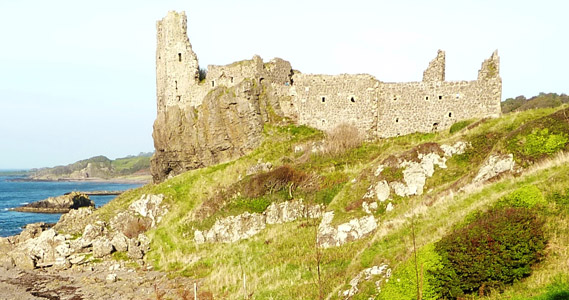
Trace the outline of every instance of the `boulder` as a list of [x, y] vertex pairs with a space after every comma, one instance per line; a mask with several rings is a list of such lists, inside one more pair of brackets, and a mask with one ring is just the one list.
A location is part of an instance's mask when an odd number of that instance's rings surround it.
[[112, 244], [110, 240], [104, 237], [99, 237], [92, 242], [93, 248], [93, 257], [98, 258], [100, 258], [109, 255], [113, 252], [114, 249]]
[[13, 258], [6, 253], [0, 253], [0, 267], [5, 268], [3, 269], [9, 270], [16, 266], [16, 265]]
[[20, 251], [15, 250], [10, 253], [10, 257], [12, 258], [15, 265], [19, 268], [26, 270], [31, 270], [35, 269], [36, 265], [36, 262], [34, 258], [26, 252]]
[[83, 247], [87, 247], [88, 246], [97, 238], [103, 236], [105, 231], [105, 227], [103, 222], [97, 222], [94, 224], [88, 224], [85, 228], [82, 235], [81, 239], [83, 242]]
[[56, 231], [66, 233], [72, 234], [83, 233], [86, 226], [88, 224], [92, 221], [91, 216], [95, 209], [91, 206], [83, 207], [76, 209], [71, 210], [67, 213], [62, 215], [57, 223], [53, 227]]
[[68, 212], [73, 209], [77, 209], [81, 207], [94, 207], [95, 203], [86, 195], [82, 193], [77, 192], [73, 192], [69, 194], [56, 197], [50, 197], [44, 200], [39, 201], [28, 204], [14, 209], [14, 210], [24, 212], [51, 213], [64, 213]]
[[113, 236], [111, 240], [111, 243], [116, 250], [117, 251], [122, 252], [126, 252], [128, 249], [128, 239], [122, 232], [118, 232], [113, 235]]
[[134, 259], [142, 259], [144, 255], [144, 254], [140, 245], [140, 241], [139, 241], [135, 239], [130, 239], [128, 242], [128, 252], [127, 254], [129, 258]]

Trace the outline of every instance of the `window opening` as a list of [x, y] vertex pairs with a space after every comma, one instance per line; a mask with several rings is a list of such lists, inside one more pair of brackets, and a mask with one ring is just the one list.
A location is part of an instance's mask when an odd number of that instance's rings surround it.
[[439, 95], [438, 98], [440, 100], [442, 100], [443, 96], [441, 95]]
[[427, 96], [425, 96], [425, 100], [427, 100], [428, 102], [429, 98], [428, 96]]
[[182, 60], [182, 54], [180, 53], [178, 53], [178, 58], [180, 63]]
[[398, 123], [399, 122], [399, 118], [396, 118], [395, 122]]
[[177, 80], [176, 82], [175, 80], [175, 86], [176, 92], [178, 89]]
[[354, 97], [351, 97], [350, 101], [353, 103], [355, 103], [355, 101]]
[[325, 97], [322, 97], [321, 100], [323, 104], [326, 100]]
[[234, 82], [234, 78], [232, 77], [230, 77], [231, 84], [232, 83]]
[[215, 86], [215, 82], [213, 81], [211, 83], [213, 88]]
[[394, 95], [393, 97], [393, 101], [396, 101], [397, 99], [397, 95]]
[[450, 117], [452, 117], [452, 113], [450, 111], [448, 115]]
[[181, 101], [181, 96], [177, 96], [177, 101]]

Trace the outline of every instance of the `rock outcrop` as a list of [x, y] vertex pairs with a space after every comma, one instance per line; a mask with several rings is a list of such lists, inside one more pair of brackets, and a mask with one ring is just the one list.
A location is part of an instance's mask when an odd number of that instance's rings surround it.
[[14, 209], [14, 210], [22, 212], [50, 213], [64, 213], [68, 212], [73, 209], [77, 209], [83, 207], [94, 207], [95, 203], [86, 195], [78, 192], [73, 192], [69, 194], [56, 197], [51, 197], [47, 199], [31, 203]]
[[239, 157], [251, 151], [260, 145], [264, 122], [263, 115], [267, 114], [266, 107], [262, 107], [260, 97], [263, 90], [263, 86], [251, 80], [247, 80], [234, 87], [228, 88], [221, 86], [211, 91], [204, 99], [202, 104], [197, 107], [188, 107], [170, 106], [164, 110], [160, 110], [154, 125], [153, 139], [156, 151], [151, 162], [153, 178], [155, 182], [160, 182], [169, 177], [189, 170], [225, 162]]
[[474, 183], [479, 182], [483, 182], [493, 178], [501, 174], [509, 171], [510, 172], [514, 171], [515, 162], [511, 153], [507, 155], [491, 155], [483, 165], [476, 176], [473, 180]]
[[341, 224], [337, 226], [332, 226], [331, 224], [334, 217], [334, 211], [330, 211], [325, 213], [324, 214], [322, 220], [318, 228], [317, 239], [318, 245], [323, 248], [326, 248], [339, 246], [349, 242], [357, 240], [367, 235], [376, 229], [378, 225], [376, 219], [371, 215], [357, 219], [353, 219], [346, 223]]
[[265, 228], [267, 224], [280, 224], [294, 221], [301, 218], [317, 218], [321, 217], [322, 211], [322, 207], [319, 205], [310, 206], [306, 205], [301, 201], [289, 201], [281, 203], [272, 203], [262, 214], [246, 212], [236, 216], [231, 216], [217, 220], [213, 226], [208, 230], [203, 231], [197, 230], [194, 233], [194, 240], [196, 244], [201, 244], [207, 242], [215, 242], [230, 243], [251, 237], [257, 234]]

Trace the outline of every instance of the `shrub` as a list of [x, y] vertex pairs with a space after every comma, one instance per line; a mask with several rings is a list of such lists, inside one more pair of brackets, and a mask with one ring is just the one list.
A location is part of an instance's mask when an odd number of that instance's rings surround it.
[[331, 130], [327, 133], [326, 140], [326, 144], [325, 151], [330, 154], [338, 154], [357, 147], [361, 145], [363, 141], [362, 137], [358, 129], [354, 126], [346, 123], [342, 123]]
[[539, 261], [543, 256], [546, 243], [543, 227], [544, 222], [538, 217], [534, 211], [524, 208], [498, 208], [479, 215], [477, 219], [465, 227], [453, 231], [435, 244], [435, 249], [440, 256], [443, 267], [433, 273], [441, 288], [442, 296], [448, 298], [455, 298], [464, 294], [476, 292], [483, 295], [488, 288], [501, 288], [530, 274], [532, 265]]
[[557, 134], [549, 133], [549, 129], [545, 128], [541, 130], [533, 130], [532, 133], [528, 134], [525, 141], [523, 150], [526, 155], [534, 157], [546, 154], [550, 155], [562, 149], [569, 140], [565, 134]]
[[279, 191], [291, 184], [298, 186], [308, 178], [307, 174], [288, 165], [284, 165], [268, 172], [255, 175], [244, 186], [243, 193], [248, 197], [258, 197], [267, 193], [271, 193]]
[[526, 185], [519, 188], [513, 192], [503, 198], [496, 204], [500, 207], [506, 207], [531, 208], [537, 206], [541, 206], [546, 204], [546, 201], [540, 189], [533, 185]]
[[466, 127], [472, 123], [473, 123], [473, 120], [467, 120], [463, 121], [460, 121], [455, 123], [450, 127], [449, 132], [451, 134], [452, 134], [461, 130]]
[[[417, 279], [414, 256], [411, 256], [409, 259], [396, 268], [389, 280], [382, 289], [379, 299], [407, 299], [412, 300], [417, 299]], [[440, 299], [440, 289], [436, 280], [433, 274], [444, 266], [441, 263], [441, 258], [435, 250], [434, 244], [429, 244], [421, 248], [417, 253], [417, 269], [419, 273], [420, 288], [422, 297], [420, 298], [426, 300], [433, 299]]]

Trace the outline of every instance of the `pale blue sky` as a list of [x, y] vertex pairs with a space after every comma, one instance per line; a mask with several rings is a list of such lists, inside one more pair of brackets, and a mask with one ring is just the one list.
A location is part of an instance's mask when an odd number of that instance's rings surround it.
[[156, 113], [155, 94], [155, 22], [171, 10], [185, 10], [188, 16], [188, 34], [201, 66], [230, 63], [260, 54], [266, 61], [275, 56], [289, 60], [294, 68], [306, 73], [369, 73], [384, 81], [418, 81], [438, 48], [446, 51], [448, 80], [474, 80], [481, 63], [496, 49], [500, 50], [503, 99], [519, 95], [532, 96], [540, 92], [569, 93], [569, 40], [568, 1], [357, 1], [296, 1], [203, 1], [134, 1], [104, 0], [94, 1], [62, 0], [39, 1], [23, 0], [0, 0], [0, 168], [26, 168], [60, 165], [100, 154], [114, 158], [153, 150], [151, 132]]

